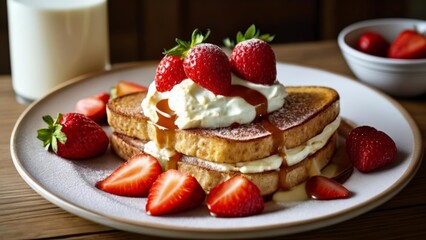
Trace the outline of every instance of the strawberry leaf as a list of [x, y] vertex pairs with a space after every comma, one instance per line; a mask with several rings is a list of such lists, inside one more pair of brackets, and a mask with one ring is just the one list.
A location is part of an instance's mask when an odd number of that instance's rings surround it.
[[246, 39], [250, 39], [254, 37], [257, 37], [259, 35], [259, 31], [256, 31], [256, 28], [254, 24], [252, 24], [246, 31], [244, 35], [245, 40]]
[[53, 125], [54, 121], [52, 117], [49, 115], [45, 115], [47, 116], [43, 116], [42, 118], [46, 124], [47, 123], [50, 127], [50, 125]]
[[207, 31], [204, 35], [199, 29], [195, 29], [192, 33], [191, 37], [191, 41], [186, 41], [176, 38], [175, 40], [177, 44], [177, 45], [172, 48], [168, 50], [163, 50], [163, 54], [167, 55], [180, 56], [182, 60], [183, 59], [184, 59], [188, 51], [193, 47], [201, 43], [202, 43], [209, 37], [210, 33], [210, 29], [207, 29]]
[[245, 31], [244, 35], [241, 31], [239, 31], [236, 36], [236, 42], [227, 38], [224, 39], [223, 42], [225, 46], [226, 47], [232, 50], [235, 46], [237, 44], [246, 40], [252, 39], [255, 38], [262, 40], [266, 42], [270, 42], [274, 39], [275, 35], [265, 34], [260, 35], [260, 31], [256, 28], [254, 24], [253, 24]]
[[38, 129], [37, 132], [37, 138], [43, 142], [43, 147], [47, 150], [51, 149], [56, 153], [58, 149], [58, 141], [63, 144], [65, 143], [67, 139], [66, 135], [62, 132], [62, 125], [58, 124], [59, 120], [62, 116], [63, 115], [59, 113], [56, 118], [57, 119], [53, 119], [50, 115], [46, 115], [42, 117], [43, 121], [49, 126], [46, 128]]

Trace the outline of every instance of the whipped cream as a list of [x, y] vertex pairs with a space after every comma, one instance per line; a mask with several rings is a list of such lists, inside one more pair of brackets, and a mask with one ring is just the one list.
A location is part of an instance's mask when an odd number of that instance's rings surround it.
[[[322, 132], [310, 139], [304, 145], [289, 149], [284, 149], [284, 155], [288, 166], [292, 166], [300, 162], [310, 155], [313, 154], [325, 146], [330, 138], [340, 125], [340, 116], [327, 125]], [[239, 162], [234, 164], [216, 163], [200, 159], [196, 160], [201, 162], [203, 166], [207, 166], [212, 169], [222, 172], [232, 171], [244, 173], [257, 173], [274, 170], [279, 170], [284, 158], [278, 154], [275, 154], [268, 157], [256, 160], [245, 162]], [[159, 159], [161, 165], [164, 167], [165, 163], [175, 154], [175, 151], [158, 148], [154, 142], [150, 141], [145, 145], [144, 150], [147, 153]]]
[[209, 168], [213, 169], [220, 172], [226, 172], [231, 171], [245, 173], [257, 173], [274, 170], [278, 170], [282, 163], [283, 159], [277, 153], [268, 157], [252, 161], [244, 162], [239, 162], [235, 164], [219, 163], [210, 162], [205, 160], [198, 159], [198, 161], [202, 161], [204, 165], [209, 166]]
[[284, 153], [287, 165], [292, 166], [298, 163], [304, 159], [308, 156], [314, 153], [324, 147], [328, 141], [328, 140], [334, 133], [340, 125], [340, 117], [337, 117], [334, 121], [330, 123], [325, 127], [321, 133], [310, 139], [304, 144], [290, 149], [284, 149]]
[[[256, 108], [247, 102], [241, 97], [230, 97], [221, 95], [217, 95], [195, 83], [190, 79], [185, 79], [179, 84], [175, 85], [171, 91], [165, 92], [157, 92], [154, 81], [149, 87], [146, 98], [143, 100], [141, 105], [144, 113], [152, 122], [156, 123], [159, 119], [158, 114], [157, 103], [165, 99], [170, 99], [168, 102], [170, 108], [176, 116], [175, 124], [179, 129], [200, 128], [209, 128], [228, 127], [234, 123], [245, 124], [252, 122], [256, 117]], [[255, 90], [263, 95], [267, 100], [267, 112], [270, 113], [282, 107], [287, 93], [283, 85], [278, 83], [271, 85], [256, 84], [243, 80], [232, 74], [232, 85], [240, 85]]]

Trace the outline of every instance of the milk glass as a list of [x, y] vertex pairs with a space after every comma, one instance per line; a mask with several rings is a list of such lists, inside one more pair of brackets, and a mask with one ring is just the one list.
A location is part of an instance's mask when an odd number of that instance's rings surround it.
[[57, 85], [67, 80], [83, 74], [96, 71], [105, 70], [109, 65], [107, 10], [107, 0], [7, 0], [11, 58], [12, 84], [18, 101], [22, 103], [30, 102], [40, 98]]

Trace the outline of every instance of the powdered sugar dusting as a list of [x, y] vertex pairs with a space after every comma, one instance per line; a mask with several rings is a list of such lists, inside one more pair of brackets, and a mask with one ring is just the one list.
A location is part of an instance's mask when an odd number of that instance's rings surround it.
[[[326, 108], [328, 107], [329, 99], [326, 92], [320, 91], [313, 91], [309, 93], [305, 91], [298, 91], [297, 88], [292, 88], [291, 92], [287, 97], [283, 107], [276, 111], [268, 115], [268, 121], [278, 129], [284, 131], [307, 121], [315, 116]], [[193, 131], [198, 131], [202, 134], [218, 137], [231, 140], [246, 141], [270, 136], [272, 134], [265, 129], [260, 121], [256, 121], [253, 123], [230, 127], [211, 129], [202, 129], [190, 130]]]
[[233, 127], [220, 128], [212, 129], [201, 129], [202, 134], [233, 140], [241, 141], [252, 140], [259, 138], [265, 137], [270, 135], [270, 133], [264, 129], [260, 123], [249, 123], [251, 124], [246, 124]]
[[270, 114], [268, 118], [269, 121], [280, 130], [285, 130], [295, 126], [299, 125], [308, 120], [324, 109], [324, 104], [320, 104], [325, 100], [324, 94], [318, 91], [318, 92], [307, 94], [304, 92], [294, 92], [288, 95], [285, 102], [284, 107]]

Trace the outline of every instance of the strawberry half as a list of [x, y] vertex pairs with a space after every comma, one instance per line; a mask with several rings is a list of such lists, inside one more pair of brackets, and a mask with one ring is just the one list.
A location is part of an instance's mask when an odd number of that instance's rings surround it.
[[115, 97], [117, 97], [133, 93], [138, 92], [146, 92], [148, 89], [144, 86], [137, 84], [133, 82], [123, 81], [122, 80], [118, 82], [114, 89], [115, 90], [115, 94], [111, 94]]
[[166, 55], [162, 59], [159, 64], [156, 71], [155, 80], [156, 87], [157, 91], [162, 92], [169, 91], [177, 84], [183, 81], [186, 77], [186, 75], [183, 66], [183, 60], [178, 56]]
[[388, 51], [388, 58], [407, 59], [415, 59], [426, 58], [426, 37], [417, 32], [413, 30], [406, 30], [401, 32], [393, 42], [390, 47]]
[[218, 185], [212, 189], [207, 197], [206, 202], [211, 215], [219, 217], [241, 217], [253, 215], [261, 213], [264, 208], [264, 202], [262, 196], [258, 187], [244, 176], [240, 175], [234, 175], [234, 176]]
[[134, 197], [146, 197], [153, 183], [162, 172], [161, 167], [156, 158], [144, 153], [140, 153], [132, 157], [120, 166], [110, 175], [103, 180], [96, 183], [96, 187], [101, 190], [116, 195]]
[[161, 174], [153, 184], [149, 192], [146, 206], [146, 210], [149, 215], [156, 216], [181, 212], [195, 208], [201, 205], [205, 198], [205, 193], [198, 181], [192, 176], [181, 172], [177, 170], [171, 169]]
[[362, 172], [370, 172], [380, 168], [394, 161], [397, 156], [397, 148], [395, 142], [385, 133], [369, 126], [360, 126], [351, 131], [346, 139], [346, 150], [349, 158], [355, 167]]
[[53, 119], [50, 115], [43, 116], [43, 120], [48, 124], [48, 128], [40, 129], [37, 132], [37, 138], [43, 142], [43, 145], [47, 150], [52, 149], [58, 156], [69, 159], [84, 159], [97, 156], [105, 152], [109, 144], [109, 140], [107, 135], [99, 125], [91, 119], [80, 113], [67, 113], [66, 115], [58, 114], [56, 119]]
[[105, 103], [106, 105], [109, 102], [110, 98], [110, 94], [105, 92], [101, 93], [100, 93], [93, 96], [95, 98], [99, 99]]
[[350, 194], [349, 190], [345, 188], [342, 184], [329, 178], [322, 176], [314, 176], [309, 178], [306, 184], [305, 189], [308, 196], [314, 199], [321, 200], [329, 200], [334, 199], [349, 198]]
[[95, 122], [100, 123], [105, 121], [107, 117], [106, 112], [106, 105], [109, 99], [110, 95], [107, 93], [103, 93], [84, 98], [79, 100], [76, 104], [75, 111], [76, 113], [80, 113], [90, 118], [95, 121]]

